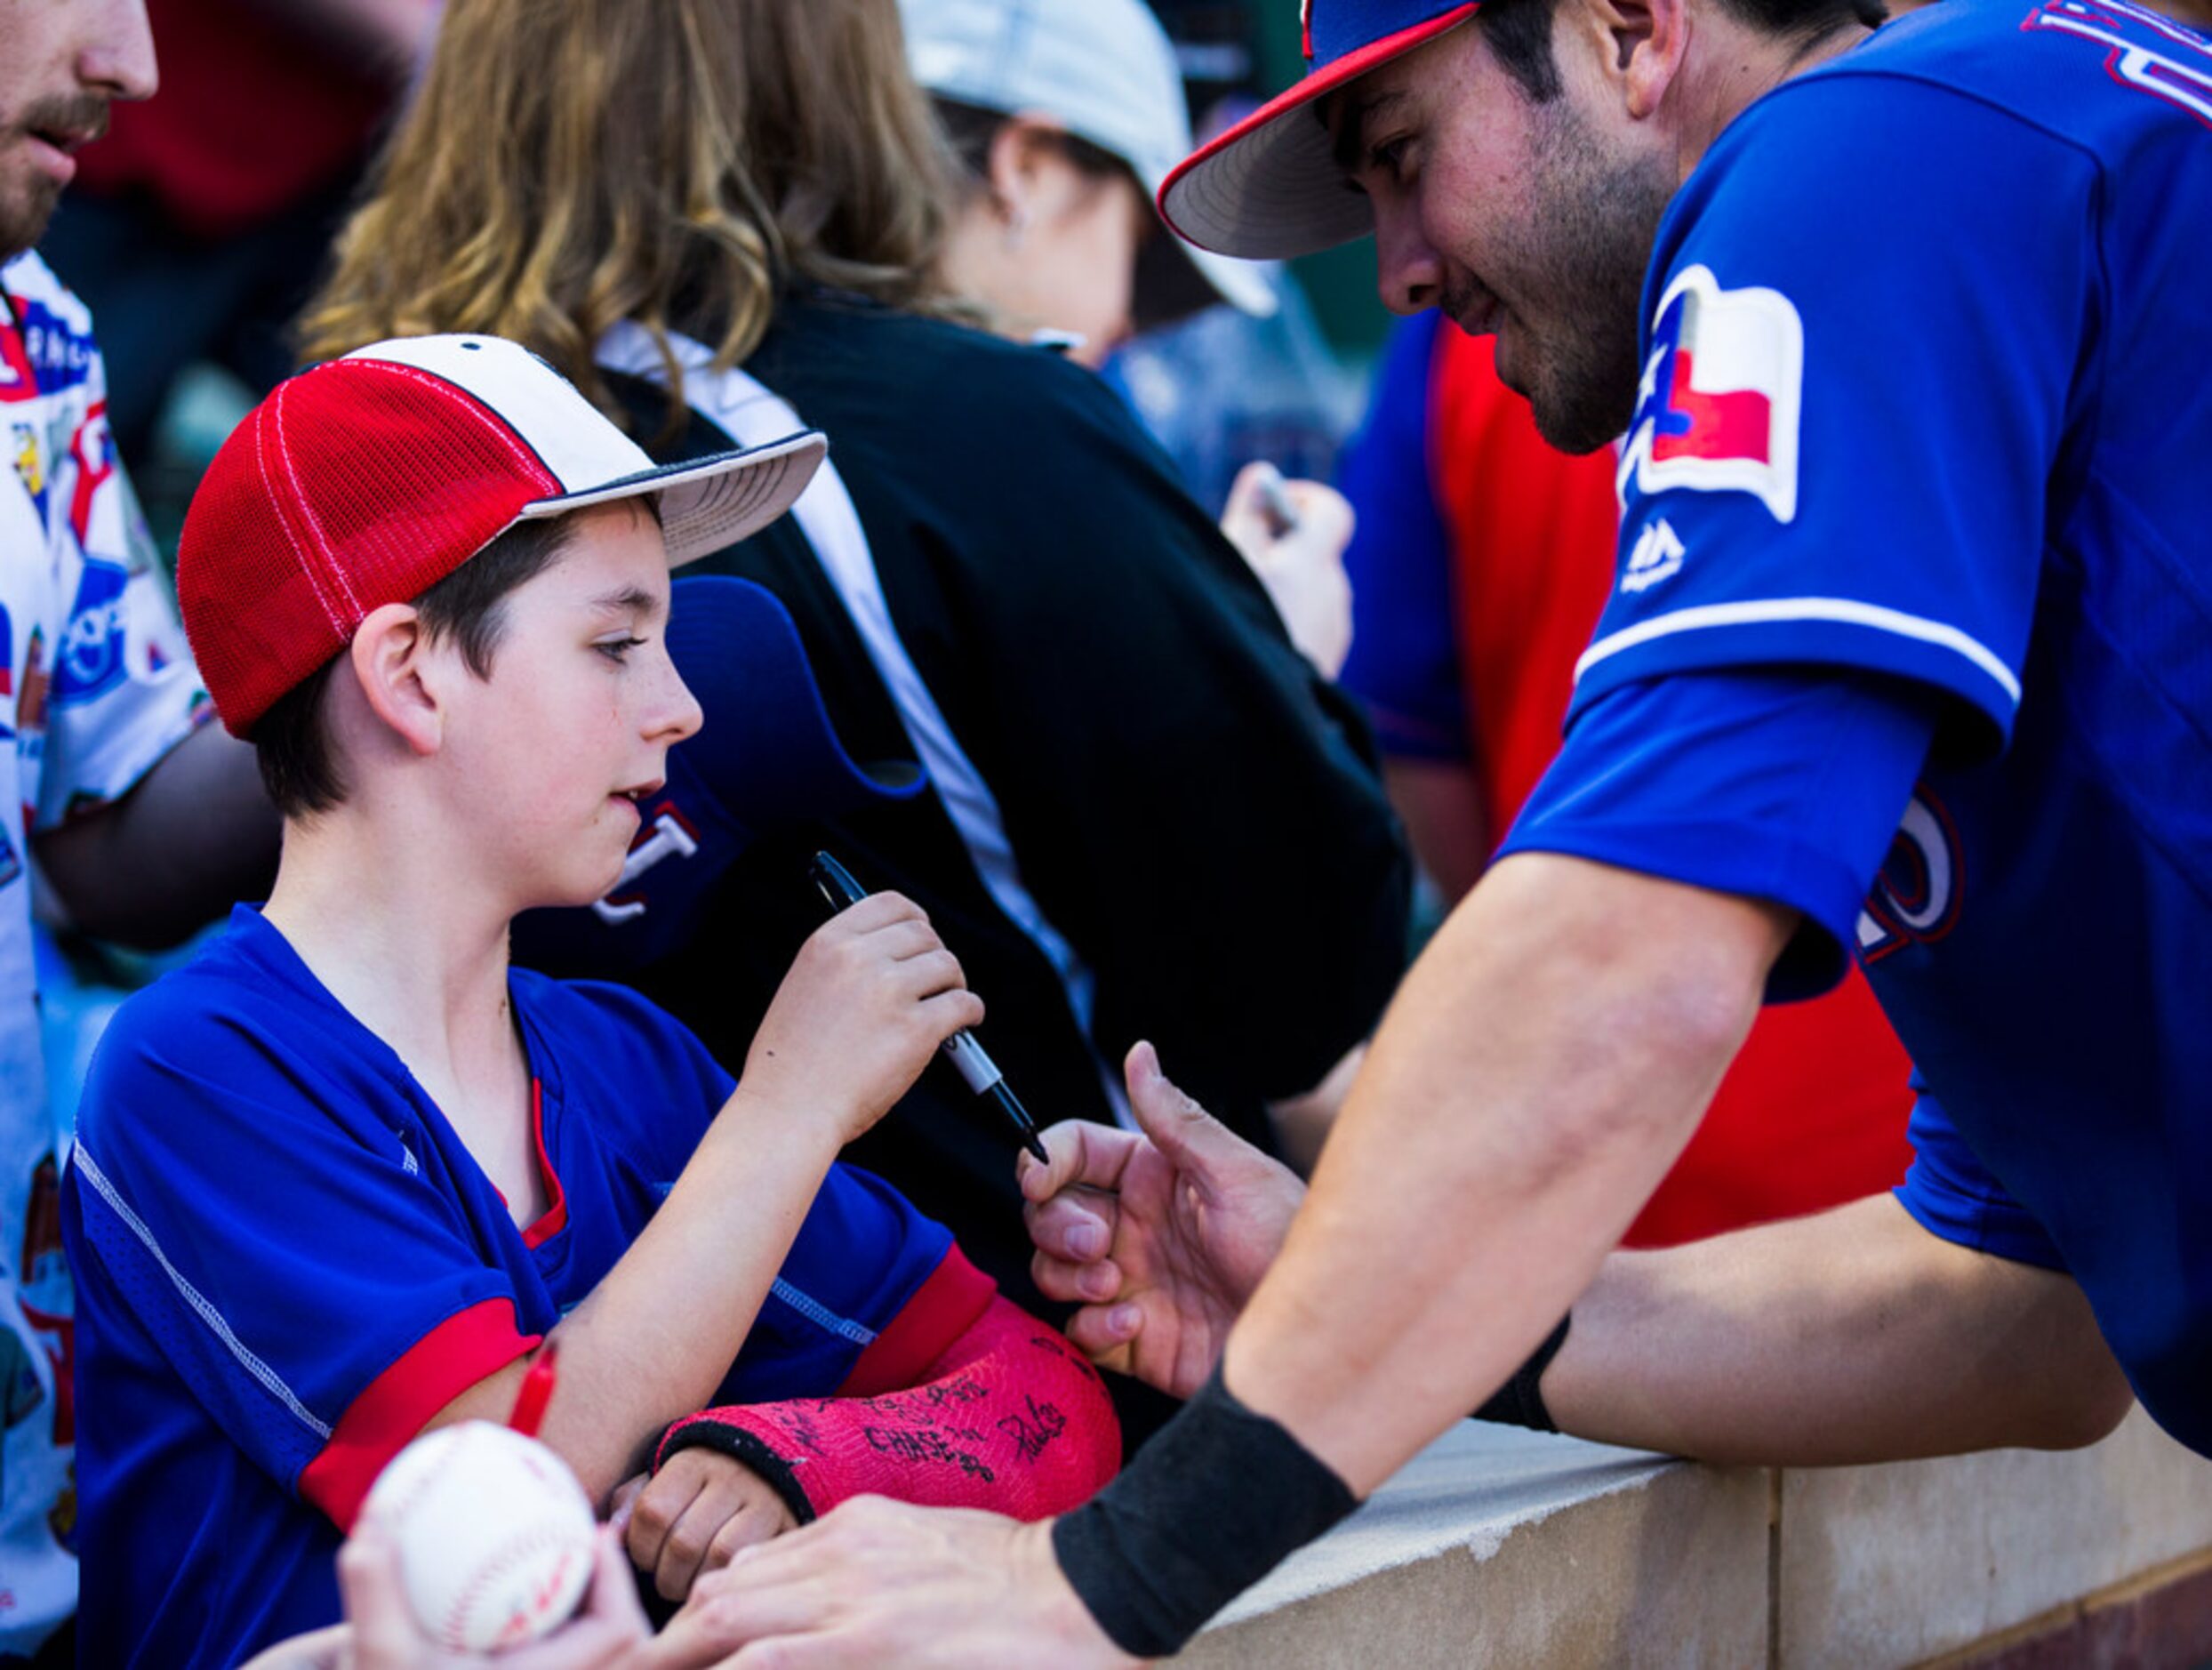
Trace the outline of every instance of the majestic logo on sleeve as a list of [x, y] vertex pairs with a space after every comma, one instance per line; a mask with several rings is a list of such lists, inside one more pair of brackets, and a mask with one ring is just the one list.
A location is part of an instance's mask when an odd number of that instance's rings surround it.
[[1723, 290], [1711, 269], [1696, 264], [1678, 274], [1661, 298], [1639, 396], [1619, 470], [1619, 488], [1624, 501], [1631, 486], [1645, 494], [1680, 487], [1706, 491], [1743, 491], [1759, 497], [1780, 523], [1791, 523], [1797, 509], [1803, 346], [1801, 317], [1787, 297], [1767, 287]]
[[1686, 547], [1667, 519], [1663, 517], [1643, 528], [1635, 543], [1618, 585], [1623, 593], [1639, 593], [1668, 579], [1679, 571], [1687, 552]]
[[1862, 961], [1871, 964], [1912, 943], [1928, 943], [1944, 938], [1955, 926], [1963, 898], [1961, 849], [1955, 825], [1943, 804], [1923, 785], [1911, 799], [1857, 922], [1856, 933]]

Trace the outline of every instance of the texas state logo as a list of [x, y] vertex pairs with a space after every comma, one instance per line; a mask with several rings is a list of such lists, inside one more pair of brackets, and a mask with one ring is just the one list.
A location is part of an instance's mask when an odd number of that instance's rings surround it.
[[1789, 298], [1771, 288], [1723, 289], [1710, 269], [1694, 264], [1676, 276], [1661, 298], [1633, 417], [1622, 455], [1617, 484], [1624, 502], [1631, 486], [1647, 495], [1678, 487], [1705, 491], [1740, 491], [1754, 494], [1784, 525], [1793, 520], [1797, 507], [1803, 349], [1802, 319]]
[[1923, 786], [1911, 798], [1856, 925], [1860, 959], [1869, 965], [1914, 943], [1931, 943], [1946, 936], [1955, 926], [1963, 900], [1961, 849], [1955, 824], [1939, 799]]

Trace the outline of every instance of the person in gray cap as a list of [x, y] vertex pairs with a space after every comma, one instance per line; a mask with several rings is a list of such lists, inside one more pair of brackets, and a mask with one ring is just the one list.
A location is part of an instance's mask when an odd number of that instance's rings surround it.
[[[1063, 348], [1071, 359], [1096, 370], [1131, 333], [1169, 325], [1224, 301], [1254, 318], [1277, 313], [1278, 296], [1258, 264], [1218, 255], [1164, 234], [1151, 201], [1193, 141], [1174, 49], [1159, 21], [1138, 0], [900, 0], [910, 68], [932, 99], [960, 165], [960, 197], [941, 261], [949, 290], [982, 304], [1001, 334]], [[1270, 464], [1246, 462], [1223, 506], [1222, 526], [1269, 591], [1300, 650], [1333, 678], [1349, 646], [1351, 611], [1340, 558], [1351, 532], [1349, 505], [1321, 482], [1284, 482]]]
[[1276, 311], [1276, 297], [1258, 268], [1162, 236], [1151, 201], [1174, 165], [1191, 149], [1191, 133], [1173, 48], [1159, 23], [1138, 0], [900, 0], [911, 70], [933, 97], [966, 173], [966, 199], [952, 229], [944, 266], [953, 290], [988, 304], [1008, 333], [1064, 337], [1070, 357], [1094, 369], [1127, 333], [1172, 322], [1222, 300], [1261, 317]]

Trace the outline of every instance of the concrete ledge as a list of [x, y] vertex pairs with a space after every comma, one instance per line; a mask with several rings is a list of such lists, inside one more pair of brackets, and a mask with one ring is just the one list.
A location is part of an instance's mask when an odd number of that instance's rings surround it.
[[1903, 1666], [1926, 1661], [2031, 1670], [2066, 1664], [2187, 1665], [2212, 1654], [2212, 1465], [2167, 1439], [2139, 1412], [2102, 1446], [2065, 1456], [2018, 1451], [1884, 1467], [1780, 1473], [1715, 1469], [1469, 1422], [1430, 1449], [1351, 1520], [1240, 1599], [1176, 1662], [1216, 1670], [1332, 1666], [1714, 1665], [1801, 1667]]

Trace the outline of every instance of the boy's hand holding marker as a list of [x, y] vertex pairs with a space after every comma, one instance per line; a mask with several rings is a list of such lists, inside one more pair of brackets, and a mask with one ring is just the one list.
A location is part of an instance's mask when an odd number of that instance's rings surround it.
[[874, 894], [833, 918], [807, 939], [756, 1033], [741, 1080], [741, 1093], [770, 1097], [797, 1108], [821, 1110], [837, 1120], [840, 1144], [863, 1134], [902, 1096], [945, 1040], [983, 1018], [982, 1001], [966, 989], [960, 967], [917, 905], [896, 893]]

